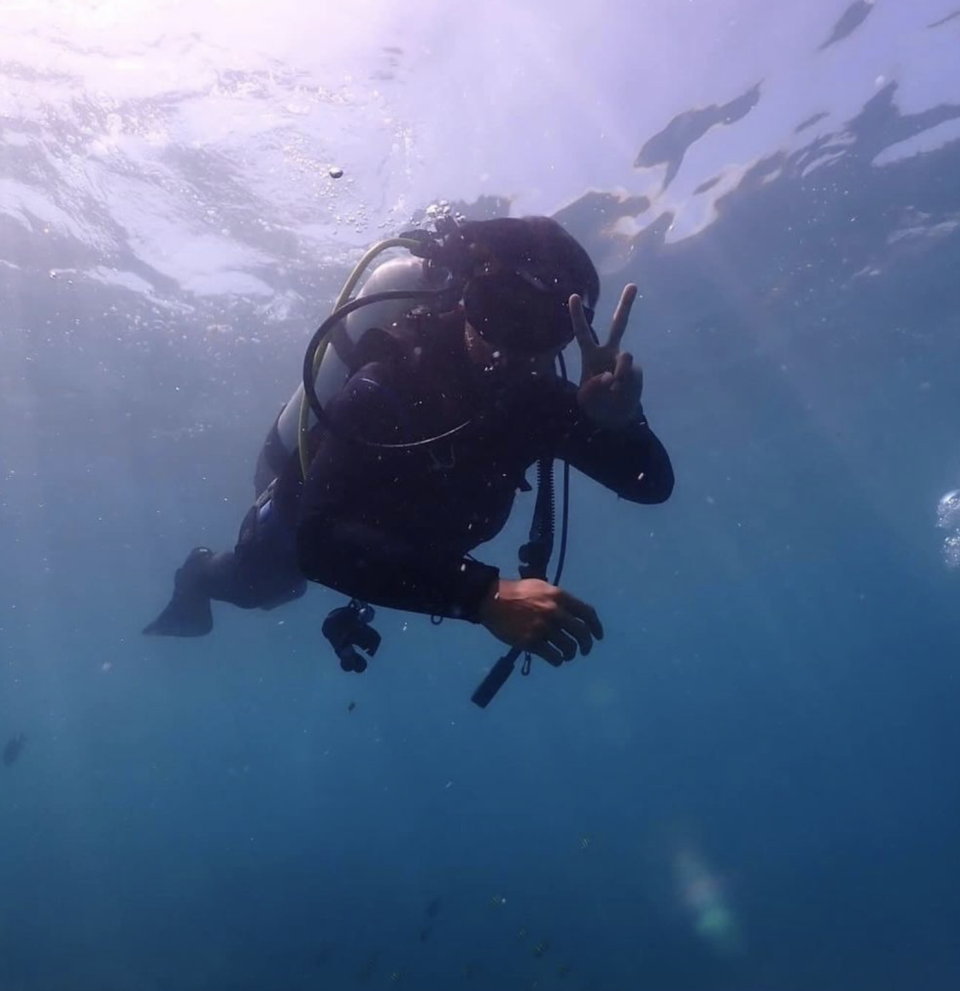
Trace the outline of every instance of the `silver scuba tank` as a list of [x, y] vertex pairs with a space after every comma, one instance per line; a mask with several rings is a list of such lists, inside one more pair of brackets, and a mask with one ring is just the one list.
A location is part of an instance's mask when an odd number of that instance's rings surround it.
[[[373, 270], [358, 293], [357, 299], [378, 292], [405, 290], [416, 291], [440, 289], [449, 283], [449, 273], [428, 266], [424, 259], [413, 256], [392, 258]], [[275, 476], [280, 466], [298, 449], [300, 412], [304, 394], [301, 383], [282, 409], [258, 459], [256, 484], [259, 493]], [[350, 344], [355, 346], [367, 331], [373, 328], [380, 328], [389, 332], [416, 305], [414, 301], [401, 299], [374, 303], [357, 309], [345, 318], [342, 325]], [[334, 335], [324, 354], [315, 380], [317, 395], [323, 406], [345, 385], [352, 371], [348, 362], [338, 349], [337, 339]], [[309, 422], [311, 428], [316, 422], [316, 417], [310, 411]]]

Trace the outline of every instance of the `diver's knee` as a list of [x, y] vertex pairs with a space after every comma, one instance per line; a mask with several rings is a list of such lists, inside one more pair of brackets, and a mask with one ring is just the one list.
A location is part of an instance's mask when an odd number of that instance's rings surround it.
[[265, 601], [259, 608], [268, 611], [301, 598], [305, 594], [307, 587], [307, 582], [303, 579], [299, 579], [288, 587], [275, 594]]

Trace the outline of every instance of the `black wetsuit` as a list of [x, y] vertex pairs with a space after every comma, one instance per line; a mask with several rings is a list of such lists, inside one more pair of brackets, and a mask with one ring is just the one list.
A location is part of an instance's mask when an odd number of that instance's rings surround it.
[[[398, 609], [476, 621], [478, 605], [499, 571], [474, 559], [470, 552], [502, 531], [518, 490], [526, 488], [525, 473], [543, 455], [564, 460], [622, 498], [642, 504], [666, 501], [673, 488], [673, 473], [668, 454], [649, 426], [641, 408], [630, 424], [617, 431], [599, 428], [579, 409], [576, 385], [549, 375], [500, 392], [482, 385], [483, 372], [468, 369], [463, 350], [452, 359], [465, 374], [427, 401], [421, 392], [425, 368], [409, 371], [404, 363], [372, 361], [364, 366], [326, 408], [337, 430], [322, 430], [306, 481], [301, 486], [298, 470], [288, 470], [278, 483], [278, 509], [289, 520], [296, 519], [297, 560], [303, 576], [361, 600]], [[402, 443], [434, 436], [463, 422], [466, 415], [469, 425], [446, 440], [407, 449], [387, 449], [359, 443], [349, 435], [383, 443]], [[444, 330], [462, 342], [462, 322]]]
[[[466, 357], [462, 315], [452, 314], [432, 325], [427, 346], [409, 349], [381, 331], [353, 376], [324, 409], [330, 423], [312, 430], [312, 460], [306, 481], [301, 480], [299, 458], [285, 453], [274, 427], [258, 462], [258, 483], [277, 477], [244, 519], [235, 551], [217, 554], [197, 547], [177, 573], [172, 603], [144, 632], [186, 636], [202, 635], [212, 629], [211, 598], [245, 608], [271, 608], [303, 595], [307, 578], [371, 604], [477, 622], [478, 606], [500, 572], [475, 560], [470, 552], [502, 531], [529, 468], [544, 455], [564, 460], [623, 498], [637, 503], [657, 503], [669, 498], [674, 483], [670, 459], [639, 408], [633, 421], [618, 431], [598, 427], [579, 409], [576, 386], [550, 374], [504, 388]], [[452, 436], [427, 444], [391, 448], [438, 435], [454, 429]]]

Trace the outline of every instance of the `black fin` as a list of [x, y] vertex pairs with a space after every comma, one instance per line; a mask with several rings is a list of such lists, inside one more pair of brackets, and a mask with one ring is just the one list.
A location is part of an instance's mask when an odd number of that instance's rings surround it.
[[208, 548], [198, 547], [192, 550], [183, 565], [176, 573], [172, 598], [161, 614], [142, 631], [147, 635], [193, 637], [206, 635], [213, 629], [213, 620], [210, 596], [206, 592], [207, 582], [204, 577], [214, 556]]
[[147, 635], [194, 637], [207, 635], [213, 628], [213, 619], [210, 599], [185, 593], [177, 589], [163, 613], [141, 631]]

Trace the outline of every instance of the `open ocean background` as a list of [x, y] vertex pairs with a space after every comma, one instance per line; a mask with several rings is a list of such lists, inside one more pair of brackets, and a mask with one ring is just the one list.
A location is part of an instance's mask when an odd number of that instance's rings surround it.
[[[951, 991], [960, 986], [960, 495], [960, 307], [960, 11], [955, 0], [599, 1], [586, 5], [359, 1], [337, 12], [292, 1], [1, 0], [0, 88], [0, 745], [24, 738], [0, 771], [0, 991], [451, 991]], [[565, 587], [597, 606], [608, 635], [590, 659], [512, 679], [486, 712], [468, 697], [501, 648], [481, 628], [378, 610], [384, 645], [364, 676], [344, 675], [318, 630], [341, 597], [314, 586], [303, 600], [270, 614], [215, 607], [216, 631], [201, 641], [149, 641], [138, 632], [166, 601], [174, 570], [195, 543], [228, 548], [251, 501], [254, 459], [275, 413], [296, 385], [306, 343], [365, 247], [446, 210], [474, 216], [553, 214], [590, 250], [604, 278], [597, 327], [605, 327], [625, 281], [641, 287], [626, 345], [645, 366], [645, 411], [675, 461], [677, 491], [665, 506], [630, 506], [575, 475]], [[512, 574], [533, 501], [522, 495], [508, 532], [478, 555]]]

